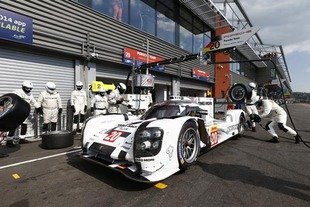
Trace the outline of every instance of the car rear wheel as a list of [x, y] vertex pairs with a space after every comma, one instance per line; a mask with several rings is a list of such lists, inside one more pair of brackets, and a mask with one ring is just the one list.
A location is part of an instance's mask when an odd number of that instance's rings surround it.
[[186, 170], [189, 166], [195, 162], [199, 154], [200, 146], [200, 141], [199, 134], [197, 129], [197, 125], [193, 122], [191, 121], [185, 123], [182, 128], [179, 136], [178, 143], [177, 152], [178, 150], [178, 159], [180, 168], [182, 171]]

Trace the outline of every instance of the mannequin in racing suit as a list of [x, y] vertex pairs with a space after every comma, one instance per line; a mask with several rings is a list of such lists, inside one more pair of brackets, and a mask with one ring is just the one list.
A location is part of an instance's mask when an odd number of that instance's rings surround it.
[[[259, 96], [257, 96], [256, 85], [256, 84], [252, 82], [247, 85], [252, 89], [252, 94], [251, 99], [247, 100], [246, 101], [245, 106], [245, 110], [248, 115], [254, 114], [258, 115], [258, 111], [255, 105], [255, 103], [259, 100]], [[256, 132], [256, 126], [255, 122], [250, 121], [249, 125], [251, 126], [253, 132]]]
[[42, 91], [39, 96], [38, 101], [39, 106], [41, 106], [43, 110], [40, 110], [41, 114], [43, 111], [43, 125], [42, 130], [44, 131], [48, 131], [49, 125], [50, 123], [51, 125], [51, 131], [55, 131], [58, 119], [58, 114], [59, 116], [62, 112], [62, 105], [60, 96], [58, 92], [56, 92], [56, 86], [53, 82], [50, 82], [46, 83], [46, 91]]
[[79, 129], [81, 129], [83, 125], [83, 123], [85, 119], [85, 114], [87, 110], [87, 98], [85, 90], [82, 90], [83, 86], [83, 84], [81, 81], [77, 81], [76, 84], [76, 90], [72, 91], [71, 96], [71, 106], [73, 114], [73, 131], [76, 131], [78, 123], [79, 123]]
[[267, 123], [265, 127], [268, 132], [272, 135], [272, 139], [267, 141], [269, 142], [278, 143], [279, 141], [278, 136], [273, 128], [275, 124], [278, 124], [278, 128], [289, 134], [293, 135], [295, 138], [295, 142], [296, 144], [300, 142], [300, 138], [296, 131], [295, 131], [291, 128], [287, 126], [286, 125], [287, 118], [287, 114], [285, 110], [274, 101], [272, 100], [265, 99], [261, 99], [256, 103], [258, 107], [263, 111], [259, 114], [262, 118], [266, 117], [270, 117], [270, 121]]
[[121, 104], [128, 107], [128, 108], [132, 108], [131, 107], [127, 102], [125, 102], [121, 94], [124, 94], [127, 88], [125, 84], [123, 83], [119, 83], [114, 91], [111, 92], [108, 96], [108, 101], [109, 105], [108, 112], [111, 113], [122, 113], [120, 109], [120, 104]]
[[[22, 84], [22, 88], [14, 91], [12, 92], [19, 96], [31, 105], [33, 105], [36, 109], [36, 111], [39, 107], [38, 103], [36, 101], [31, 93], [32, 88], [33, 90], [33, 86], [32, 82], [28, 81], [24, 81]], [[20, 136], [15, 136], [16, 132], [16, 129], [14, 130], [9, 131], [7, 138], [7, 144], [13, 146], [19, 143]], [[27, 120], [30, 120], [32, 116], [29, 116], [22, 124], [21, 126], [20, 133], [21, 136], [26, 135], [27, 129]]]
[[105, 114], [107, 114], [108, 102], [108, 100], [106, 96], [106, 90], [102, 88], [101, 88], [98, 93], [98, 94], [95, 95], [91, 102], [91, 112], [94, 112], [94, 115]]

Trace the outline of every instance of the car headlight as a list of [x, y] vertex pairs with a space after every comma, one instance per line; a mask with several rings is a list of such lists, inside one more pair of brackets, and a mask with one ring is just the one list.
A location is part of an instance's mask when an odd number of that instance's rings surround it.
[[136, 158], [154, 156], [160, 152], [161, 147], [163, 135], [163, 131], [161, 128], [155, 127], [149, 127], [151, 128], [146, 128], [138, 129], [135, 135], [134, 144], [134, 155]]

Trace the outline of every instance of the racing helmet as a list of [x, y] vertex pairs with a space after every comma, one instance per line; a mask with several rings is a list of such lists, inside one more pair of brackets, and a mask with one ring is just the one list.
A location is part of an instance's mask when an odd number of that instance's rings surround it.
[[22, 84], [22, 88], [25, 93], [30, 93], [33, 88], [33, 86], [32, 82], [28, 81], [24, 81]]
[[105, 96], [106, 94], [106, 90], [104, 88], [100, 88], [100, 91], [99, 89], [98, 94], [102, 95], [100, 96]]
[[125, 93], [125, 92], [127, 88], [125, 84], [123, 83], [119, 83], [117, 86], [117, 88], [120, 93], [121, 94]]
[[51, 82], [47, 82], [45, 87], [46, 87], [47, 92], [51, 94], [55, 92], [56, 88], [56, 87], [55, 83]]
[[81, 81], [77, 81], [76, 84], [76, 86], [77, 90], [81, 90], [83, 87], [83, 83]]
[[252, 90], [256, 89], [256, 84], [254, 82], [250, 82], [248, 85]]

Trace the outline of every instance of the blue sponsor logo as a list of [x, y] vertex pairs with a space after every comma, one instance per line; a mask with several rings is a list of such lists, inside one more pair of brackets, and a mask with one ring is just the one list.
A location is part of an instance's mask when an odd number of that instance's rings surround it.
[[22, 43], [31, 44], [32, 44], [33, 40], [33, 24], [32, 19], [26, 16], [15, 13], [4, 9], [0, 9], [0, 38]]

